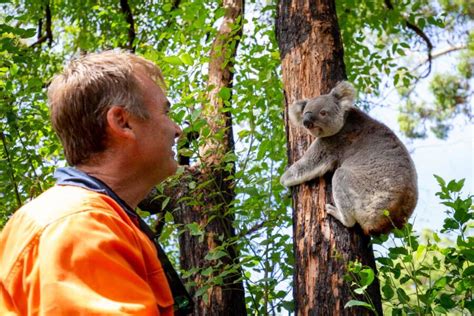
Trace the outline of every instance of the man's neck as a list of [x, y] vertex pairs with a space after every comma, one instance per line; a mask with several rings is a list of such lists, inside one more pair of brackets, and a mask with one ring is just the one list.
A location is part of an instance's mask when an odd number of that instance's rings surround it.
[[75, 167], [81, 171], [102, 181], [108, 186], [124, 201], [133, 209], [137, 207], [138, 203], [142, 201], [152, 188], [152, 185], [147, 185], [143, 183], [143, 179], [139, 179], [135, 176], [133, 176], [133, 172], [127, 172], [125, 167], [118, 170], [110, 170], [110, 165], [109, 168], [102, 166], [79, 165]]

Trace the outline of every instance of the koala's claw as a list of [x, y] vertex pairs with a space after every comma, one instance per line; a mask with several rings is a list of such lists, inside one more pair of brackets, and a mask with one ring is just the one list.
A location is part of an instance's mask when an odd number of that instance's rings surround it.
[[356, 221], [354, 217], [346, 212], [343, 212], [337, 208], [337, 207], [330, 204], [326, 204], [325, 207], [328, 214], [329, 214], [341, 222], [344, 226], [349, 227], [351, 227], [355, 225]]
[[325, 206], [327, 213], [335, 217], [337, 216], [335, 214], [339, 213], [338, 212], [337, 208], [334, 206], [330, 204], [326, 204]]

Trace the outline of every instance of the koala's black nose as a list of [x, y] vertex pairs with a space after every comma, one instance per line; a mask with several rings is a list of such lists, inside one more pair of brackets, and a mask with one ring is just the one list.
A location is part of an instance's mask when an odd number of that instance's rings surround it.
[[314, 127], [314, 118], [312, 114], [313, 113], [305, 113], [303, 119], [303, 124], [306, 128], [310, 129]]

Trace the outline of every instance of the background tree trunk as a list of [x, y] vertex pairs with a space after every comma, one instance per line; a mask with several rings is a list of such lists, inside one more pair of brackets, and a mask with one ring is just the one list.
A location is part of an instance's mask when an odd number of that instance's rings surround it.
[[[349, 261], [358, 259], [364, 264], [375, 268], [374, 256], [369, 238], [362, 235], [360, 228], [348, 229], [326, 213], [325, 204], [331, 201], [331, 174], [327, 176], [292, 188], [293, 206], [294, 210], [293, 223], [295, 262], [294, 294], [296, 315], [361, 315], [372, 314], [366, 309], [356, 308], [344, 309], [344, 305], [352, 298], [350, 288], [343, 278], [346, 272], [346, 265]], [[281, 56], [283, 79], [287, 105], [286, 110], [296, 100], [315, 97], [329, 92], [338, 82], [346, 78], [343, 57], [343, 49], [337, 19], [334, 0], [301, 1], [297, 0], [280, 0], [276, 20], [277, 37]], [[286, 115], [289, 163], [292, 164], [300, 158], [313, 140], [305, 131], [288, 126], [288, 116]], [[379, 285], [377, 279], [368, 291], [379, 313], [382, 313]]]
[[[232, 240], [236, 235], [232, 224], [234, 219], [229, 209], [235, 196], [233, 178], [235, 171], [233, 163], [227, 157], [234, 152], [234, 145], [231, 115], [229, 111], [222, 111], [230, 106], [233, 72], [233, 63], [242, 32], [243, 0], [223, 0], [223, 7], [227, 10], [212, 46], [209, 65], [209, 87], [208, 104], [203, 105], [203, 113], [208, 122], [208, 126], [211, 132], [211, 137], [206, 137], [206, 142], [200, 148], [200, 162], [195, 166], [189, 167], [181, 177], [180, 182], [176, 187], [166, 189], [166, 196], [170, 196], [171, 200], [165, 208], [172, 210], [175, 222], [185, 227], [198, 224], [197, 231], [184, 230], [179, 236], [180, 256], [181, 268], [186, 271], [197, 271], [187, 281], [191, 283], [190, 294], [195, 297], [195, 307], [193, 315], [246, 315], [245, 297], [241, 270], [238, 264], [238, 251], [234, 246]], [[193, 203], [189, 203], [190, 199], [186, 197], [192, 197]]]

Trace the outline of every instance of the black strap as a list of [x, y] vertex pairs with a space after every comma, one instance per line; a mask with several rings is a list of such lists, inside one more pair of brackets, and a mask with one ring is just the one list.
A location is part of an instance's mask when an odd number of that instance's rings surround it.
[[160, 261], [164, 271], [170, 287], [174, 300], [174, 311], [176, 316], [185, 315], [192, 313], [194, 308], [194, 304], [192, 299], [190, 295], [187, 291], [181, 279], [172, 265], [170, 261], [162, 248], [156, 240], [155, 235], [151, 229], [143, 219], [139, 215], [138, 217], [139, 225], [141, 230], [145, 233], [155, 246], [157, 250], [158, 258]]

